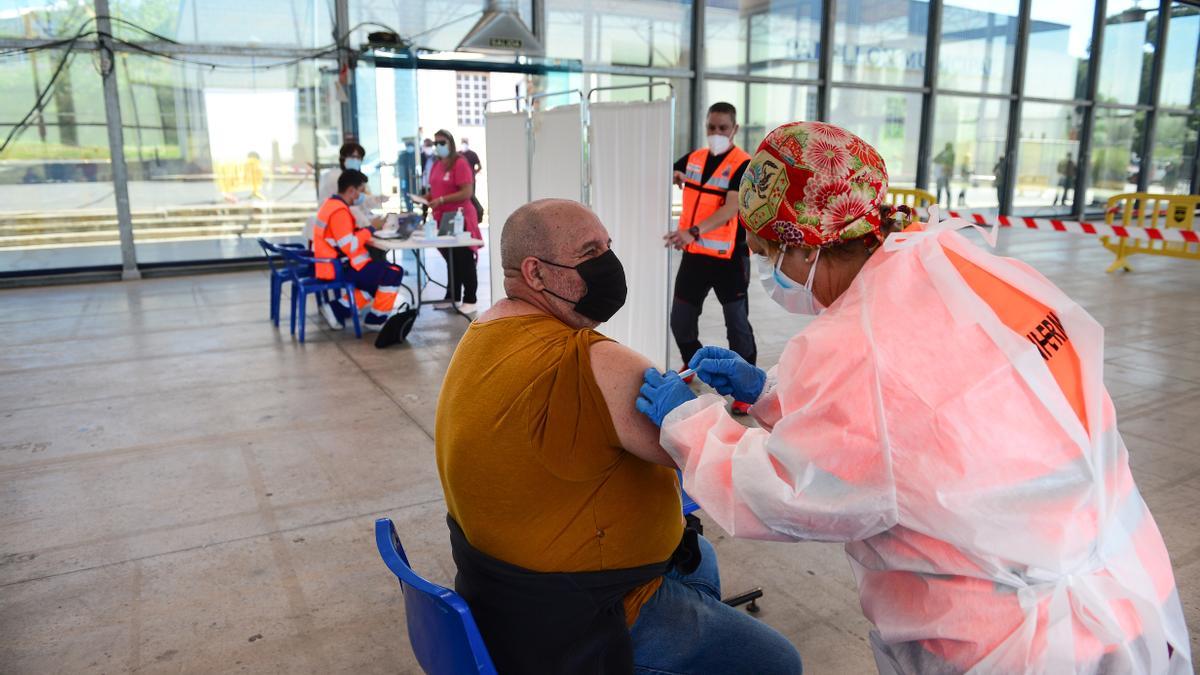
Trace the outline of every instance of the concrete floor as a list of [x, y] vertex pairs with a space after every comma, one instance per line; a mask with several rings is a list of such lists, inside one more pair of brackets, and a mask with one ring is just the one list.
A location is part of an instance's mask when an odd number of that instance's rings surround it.
[[[401, 594], [375, 552], [371, 524], [380, 515], [395, 519], [414, 566], [436, 582], [449, 583], [453, 573], [433, 457], [433, 419], [440, 381], [466, 321], [440, 312], [423, 313], [409, 345], [379, 352], [369, 341], [317, 328], [303, 347], [266, 322], [266, 274], [257, 272], [0, 292], [0, 673], [419, 672], [406, 642]], [[1036, 266], [1087, 307], [1107, 327], [1107, 378], [1139, 484], [1167, 540], [1189, 622], [1200, 628], [1200, 451], [1193, 436], [1200, 396], [1200, 270], [1194, 262], [1135, 257], [1133, 274], [1105, 275], [1109, 255], [1092, 239], [1040, 232], [1006, 232], [1004, 249]], [[874, 669], [852, 578], [840, 546], [732, 541], [711, 526], [727, 593], [760, 584], [767, 590], [760, 616], [795, 642], [811, 673], [865, 673]], [[772, 306], [756, 286], [751, 306], [764, 365], [773, 363], [798, 322]], [[703, 335], [719, 344], [724, 331], [716, 304], [704, 314]]]

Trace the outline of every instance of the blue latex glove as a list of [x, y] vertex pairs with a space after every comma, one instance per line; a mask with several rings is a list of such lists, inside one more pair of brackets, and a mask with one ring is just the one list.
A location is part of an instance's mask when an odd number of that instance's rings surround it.
[[740, 355], [730, 350], [712, 346], [706, 346], [697, 351], [688, 364], [696, 373], [700, 379], [723, 395], [731, 395], [735, 400], [750, 403], [756, 402], [761, 394], [766, 382], [766, 372], [744, 360]]
[[674, 371], [668, 372], [665, 376], [652, 367], [644, 372], [644, 383], [640, 389], [640, 395], [636, 402], [636, 408], [652, 420], [660, 428], [664, 418], [673, 410], [680, 405], [696, 398], [694, 394]]

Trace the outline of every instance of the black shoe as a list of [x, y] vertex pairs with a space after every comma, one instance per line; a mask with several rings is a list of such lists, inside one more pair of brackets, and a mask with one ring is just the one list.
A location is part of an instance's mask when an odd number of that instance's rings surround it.
[[376, 348], [382, 349], [397, 343], [404, 342], [411, 331], [418, 312], [414, 309], [409, 309], [397, 313], [388, 318], [381, 328], [375, 342]]

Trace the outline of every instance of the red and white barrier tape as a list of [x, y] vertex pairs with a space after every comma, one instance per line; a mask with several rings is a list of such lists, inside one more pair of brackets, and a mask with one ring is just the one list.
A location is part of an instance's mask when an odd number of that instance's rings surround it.
[[1146, 228], [1082, 221], [1070, 221], [1046, 218], [995, 216], [989, 217], [976, 213], [949, 211], [947, 215], [973, 222], [982, 226], [993, 226], [997, 224], [1001, 227], [1051, 230], [1070, 233], [1131, 238], [1186, 243], [1200, 243], [1200, 231], [1170, 228]]

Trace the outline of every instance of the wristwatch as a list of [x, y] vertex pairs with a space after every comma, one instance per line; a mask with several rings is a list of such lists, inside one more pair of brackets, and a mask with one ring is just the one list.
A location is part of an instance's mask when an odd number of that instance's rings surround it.
[[688, 229], [688, 233], [695, 239], [699, 239], [701, 234], [698, 226], [693, 225]]

